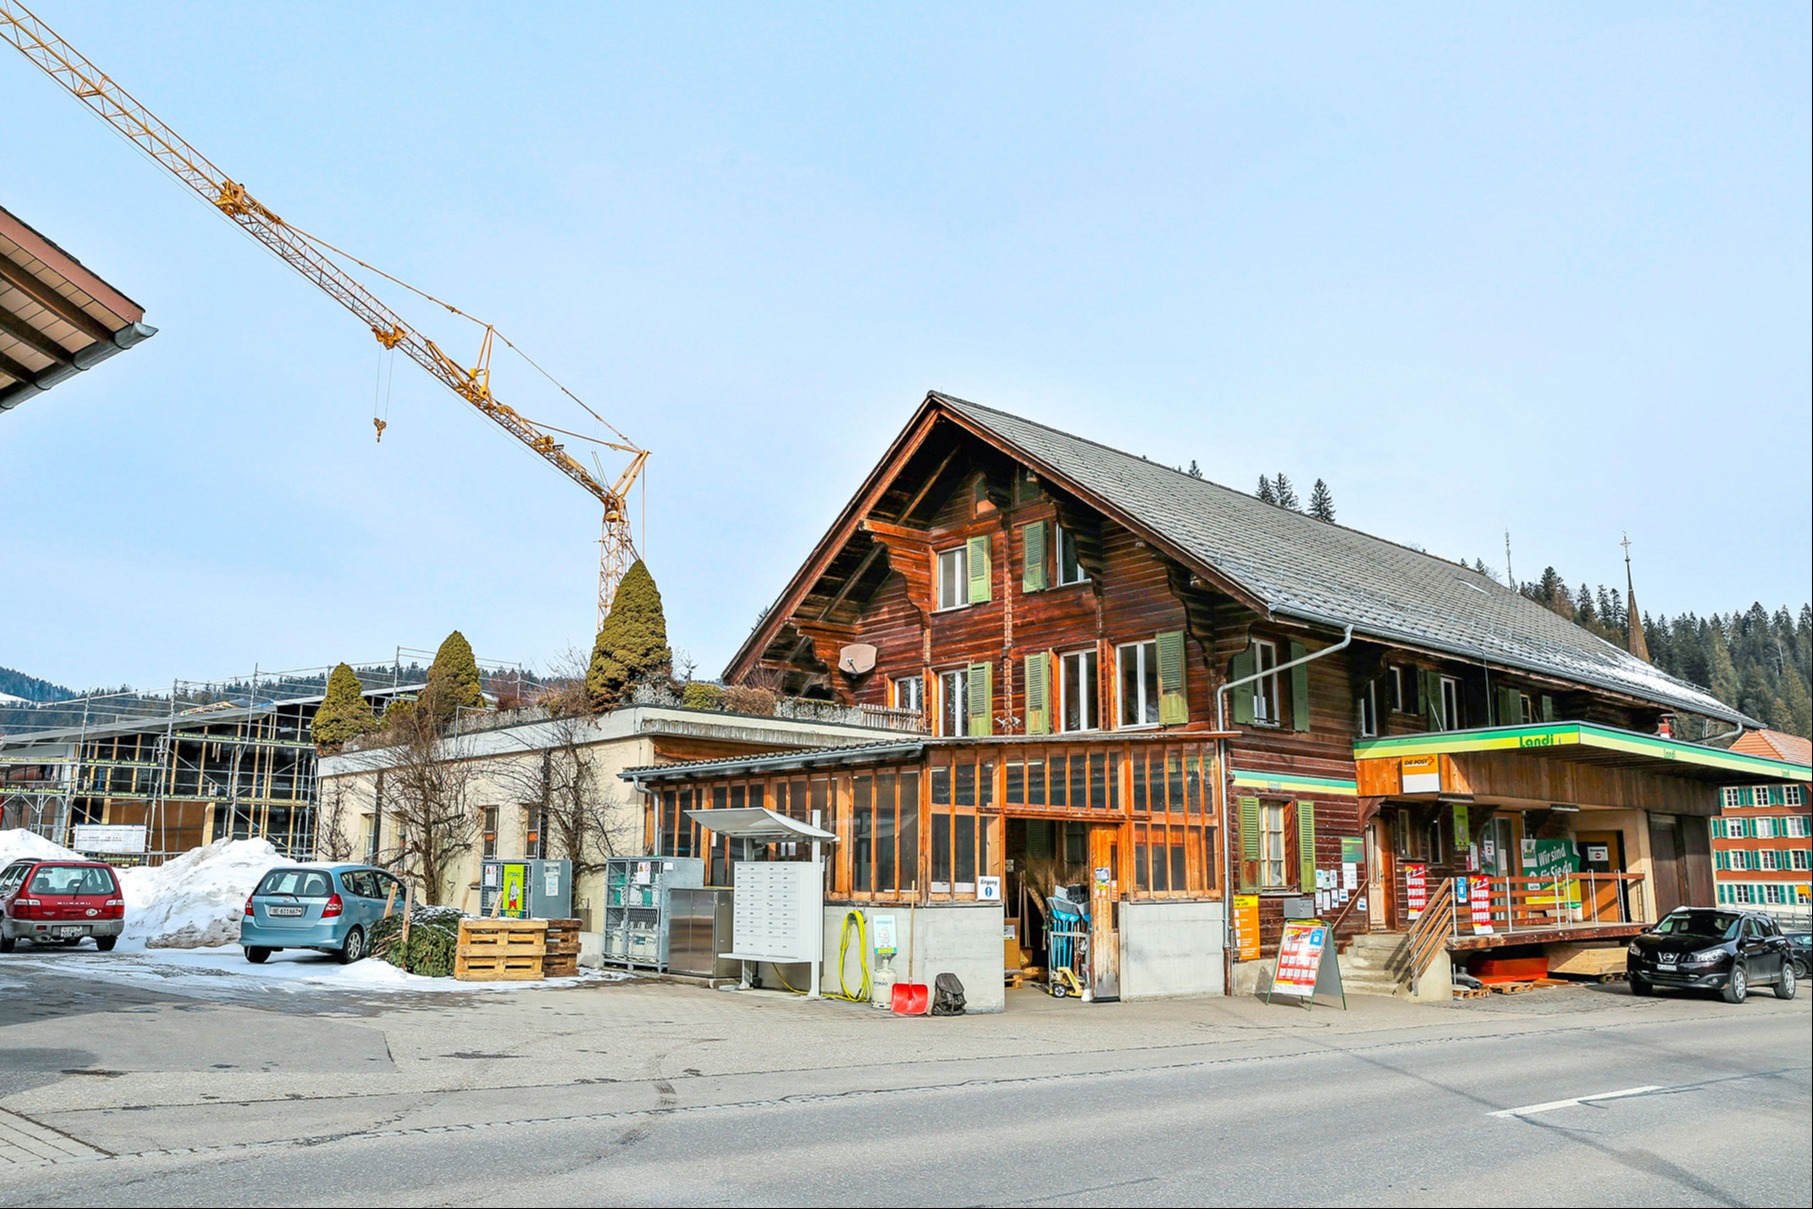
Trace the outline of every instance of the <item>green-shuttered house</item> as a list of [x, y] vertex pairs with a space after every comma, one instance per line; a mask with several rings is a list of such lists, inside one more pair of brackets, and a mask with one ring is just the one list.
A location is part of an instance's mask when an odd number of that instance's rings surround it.
[[[1689, 714], [1740, 727], [1751, 720], [1470, 569], [993, 409], [931, 393], [735, 655], [725, 679], [894, 712], [897, 741], [631, 770], [623, 775], [643, 790], [651, 851], [710, 857], [714, 879], [730, 876], [723, 845], [687, 811], [757, 804], [806, 820], [814, 810], [839, 837], [826, 879], [832, 936], [849, 907], [892, 916], [911, 978], [958, 972], [975, 1007], [1002, 1006], [1004, 981], [1064, 957], [1052, 897], [1080, 898], [1091, 922], [1075, 971], [1098, 1000], [1264, 987], [1287, 918], [1319, 918], [1336, 928], [1354, 984], [1391, 992], [1446, 964], [1493, 945], [1583, 938], [1613, 944], [1661, 911], [1711, 896], [1708, 827], [1720, 784], [1758, 776], [1729, 753], [1657, 737], [1665, 715]], [[1537, 855], [1568, 874], [1534, 890], [1522, 876]]]

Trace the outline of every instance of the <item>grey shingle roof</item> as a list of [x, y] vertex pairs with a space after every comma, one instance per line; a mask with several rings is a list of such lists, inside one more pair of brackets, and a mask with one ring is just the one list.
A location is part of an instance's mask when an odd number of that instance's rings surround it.
[[1596, 686], [1676, 709], [1748, 725], [1761, 725], [1698, 688], [1665, 673], [1486, 576], [1441, 558], [1263, 502], [1255, 497], [997, 410], [934, 392], [931, 398], [1004, 444], [1043, 464], [1074, 488], [1103, 500], [1267, 606], [1274, 614], [1327, 623], [1352, 624], [1357, 634]]

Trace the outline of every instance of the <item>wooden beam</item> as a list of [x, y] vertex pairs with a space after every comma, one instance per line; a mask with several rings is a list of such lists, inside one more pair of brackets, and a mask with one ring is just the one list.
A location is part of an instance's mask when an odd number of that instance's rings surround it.
[[59, 318], [83, 331], [97, 342], [110, 342], [114, 333], [68, 299], [46, 286], [33, 275], [4, 258], [0, 258], [0, 276]]
[[842, 585], [820, 612], [819, 621], [826, 620], [834, 608], [841, 603], [852, 589], [878, 558], [884, 554], [884, 547], [877, 543], [872, 545], [858, 565], [845, 579]]
[[25, 344], [41, 355], [61, 364], [73, 364], [73, 354], [43, 333], [33, 328], [10, 312], [0, 310], [0, 330]]
[[897, 519], [902, 522], [907, 521], [933, 488], [958, 452], [958, 447], [953, 445], [932, 473], [925, 481], [904, 509], [899, 512]]

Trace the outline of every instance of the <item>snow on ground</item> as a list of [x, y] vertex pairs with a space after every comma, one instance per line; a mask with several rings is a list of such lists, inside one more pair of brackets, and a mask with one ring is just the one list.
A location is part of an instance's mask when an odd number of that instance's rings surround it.
[[22, 829], [0, 830], [0, 868], [16, 859], [88, 860], [80, 854], [57, 845], [29, 831]]
[[237, 944], [244, 903], [267, 871], [288, 861], [266, 839], [222, 840], [190, 851], [159, 866], [121, 869], [119, 874], [126, 902], [126, 927], [120, 947], [131, 949], [180, 949]]

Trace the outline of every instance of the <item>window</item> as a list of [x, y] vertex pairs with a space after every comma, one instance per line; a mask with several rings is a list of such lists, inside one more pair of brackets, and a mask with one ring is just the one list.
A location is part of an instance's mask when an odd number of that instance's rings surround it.
[[966, 606], [969, 602], [968, 586], [969, 582], [968, 552], [966, 546], [940, 552], [937, 556], [938, 581], [937, 590], [937, 608], [941, 610]]
[[1254, 640], [1255, 673], [1272, 673], [1252, 683], [1249, 690], [1253, 693], [1255, 722], [1262, 725], [1278, 725], [1281, 720], [1281, 702], [1278, 675], [1273, 671], [1278, 665], [1277, 645], [1267, 640]]
[[1773, 871], [1777, 869], [1777, 854], [1774, 850], [1765, 849], [1758, 851], [1759, 863], [1759, 869], [1767, 871]]
[[1266, 802], [1261, 804], [1261, 855], [1260, 864], [1262, 888], [1271, 889], [1287, 888], [1291, 883], [1286, 881], [1287, 862], [1285, 849], [1287, 804], [1279, 802]]
[[1783, 805], [1797, 807], [1805, 804], [1803, 787], [1799, 785], [1789, 785], [1784, 788]]
[[1463, 720], [1458, 681], [1455, 677], [1441, 676], [1440, 681], [1442, 729], [1448, 731], [1461, 729]]
[[1415, 707], [1408, 694], [1410, 683], [1403, 667], [1393, 666], [1388, 669], [1390, 697], [1390, 707], [1393, 712], [1413, 712]]
[[1753, 820], [1754, 834], [1757, 838], [1774, 838], [1775, 832], [1773, 818], [1764, 817]]
[[1430, 859], [1426, 832], [1415, 825], [1413, 813], [1409, 809], [1399, 808], [1396, 813], [1392, 829], [1396, 857], [1410, 861], [1425, 861]]
[[495, 806], [483, 807], [482, 840], [482, 857], [493, 858], [497, 856], [497, 848], [499, 813], [499, 808]]
[[891, 688], [892, 708], [924, 714], [924, 679], [916, 675], [892, 680]]
[[918, 772], [910, 768], [873, 774], [860, 773], [852, 778], [852, 809], [851, 840], [848, 846], [852, 890], [859, 895], [883, 895], [910, 894], [917, 889], [918, 859]]
[[1374, 737], [1378, 734], [1376, 682], [1368, 682], [1362, 687], [1358, 703], [1358, 729], [1360, 737]]
[[1097, 672], [1098, 656], [1095, 650], [1068, 653], [1060, 656], [1060, 686], [1062, 707], [1060, 715], [1060, 729], [1067, 732], [1093, 730], [1099, 726], [1097, 715]]
[[1521, 721], [1526, 724], [1539, 720], [1535, 704], [1530, 694], [1523, 692], [1520, 696], [1521, 712]]
[[970, 707], [969, 702], [969, 672], [967, 668], [942, 673], [939, 678], [941, 694], [939, 734], [947, 736], [964, 736], [969, 734]]
[[1789, 837], [1804, 838], [1810, 836], [1809, 819], [1802, 817], [1791, 817], [1782, 820], [1783, 826], [1783, 835]]
[[1808, 870], [1810, 852], [1806, 849], [1794, 849], [1789, 854], [1790, 858], [1789, 867], [1794, 870]]
[[1088, 578], [1078, 559], [1074, 536], [1061, 527], [1054, 526], [1055, 542], [1055, 584], [1060, 587], [1087, 582]]
[[525, 822], [523, 853], [525, 858], [537, 859], [546, 858], [546, 842], [543, 812], [539, 805], [524, 806]]
[[1124, 645], [1117, 648], [1119, 711], [1119, 727], [1133, 727], [1159, 724], [1159, 694], [1157, 644], [1155, 640]]

